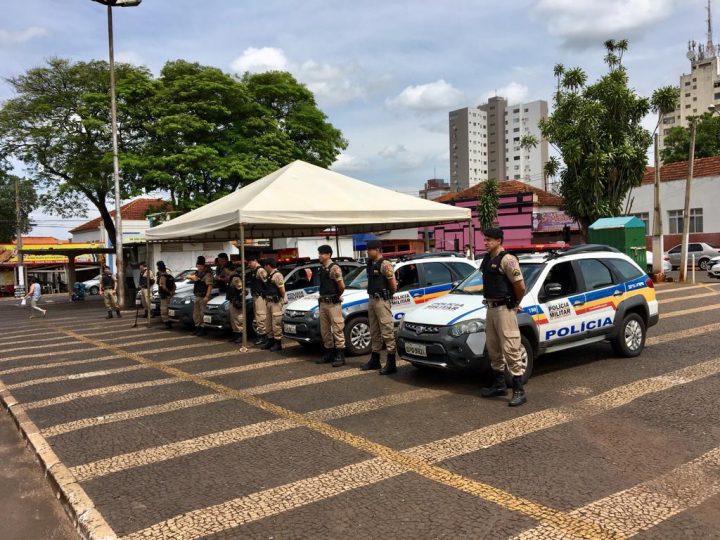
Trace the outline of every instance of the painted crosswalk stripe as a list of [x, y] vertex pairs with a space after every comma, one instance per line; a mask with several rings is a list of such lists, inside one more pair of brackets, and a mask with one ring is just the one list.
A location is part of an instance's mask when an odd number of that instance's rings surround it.
[[[265, 436], [298, 427], [294, 422], [280, 419], [253, 424], [141, 450], [96, 461], [70, 468], [78, 481], [84, 481], [132, 468], [159, 462], [239, 442], [251, 438]], [[362, 413], [439, 396], [447, 393], [446, 391], [428, 390], [415, 390], [372, 399], [345, 404], [308, 413], [308, 417], [324, 421], [341, 418]], [[160, 408], [156, 406], [139, 410], [144, 413]], [[44, 430], [42, 434], [46, 435], [48, 430]], [[127, 412], [124, 417], [128, 417]]]
[[716, 296], [720, 293], [720, 291], [713, 290], [712, 292], [709, 292], [687, 296], [669, 298], [667, 299], [659, 300], [658, 303], [662, 305], [676, 302], [690, 300], [695, 299], [706, 298]]
[[[712, 497], [720, 494], [720, 448], [715, 448], [692, 461], [682, 465], [668, 473], [628, 489], [616, 493], [572, 511], [570, 515], [596, 523], [602, 528], [628, 538], [649, 530], [680, 513], [700, 505]], [[546, 523], [515, 536], [515, 540], [548, 539], [563, 539], [567, 537], [564, 531], [560, 531]]]
[[[685, 287], [685, 286], [666, 288], [656, 287], [656, 294], [660, 295], [669, 293], [682, 292], [689, 290], [701, 288], [708, 286], [708, 284], [702, 285], [694, 285]], [[720, 284], [714, 283], [709, 285], [711, 287], [716, 286]]]
[[712, 304], [714, 305], [704, 306], [698, 307], [681, 310], [673, 311], [661, 314], [661, 320], [687, 315], [706, 312], [713, 311], [720, 309], [720, 304]]
[[[42, 342], [48, 343], [44, 346], [48, 347], [52, 347], [54, 345], [46, 342], [57, 341], [66, 341], [68, 336], [60, 335], [59, 336], [47, 338], [43, 338], [35, 339], [37, 338], [22, 340], [12, 340], [11, 343], [13, 345], [17, 345], [29, 343], [44, 343]], [[6, 352], [10, 351], [7, 348], [5, 351]]]
[[[41, 353], [35, 353], [24, 355], [20, 355], [5, 357], [0, 359], [0, 362], [8, 362], [18, 360], [48, 357], [53, 353], [46, 351]], [[62, 354], [74, 354], [81, 353], [85, 351], [92, 351], [97, 349], [86, 345], [78, 349], [66, 350], [67, 349], [62, 350]]]
[[646, 346], [651, 346], [664, 343], [672, 342], [693, 337], [704, 334], [716, 332], [720, 330], [720, 323], [714, 323], [716, 324], [711, 324], [680, 331], [663, 334], [659, 336], [654, 336], [646, 339]]
[[9, 374], [26, 372], [52, 368], [69, 366], [80, 365], [108, 360], [121, 358], [120, 356], [113, 354], [111, 355], [97, 357], [89, 359], [65, 361], [43, 364], [18, 367], [5, 370], [0, 370], [0, 376]]

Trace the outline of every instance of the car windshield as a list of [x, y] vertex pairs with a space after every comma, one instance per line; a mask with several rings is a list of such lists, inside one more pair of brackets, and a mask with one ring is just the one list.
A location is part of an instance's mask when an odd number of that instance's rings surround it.
[[368, 281], [367, 276], [367, 271], [365, 267], [360, 266], [350, 271], [345, 277], [346, 288], [351, 289], [367, 289], [367, 285]]
[[174, 277], [174, 281], [179, 282], [186, 280], [188, 276], [196, 271], [195, 269], [188, 269], [178, 274]]
[[[478, 270], [469, 276], [450, 292], [450, 294], [483, 294], [482, 270]], [[521, 262], [521, 268], [526, 287], [526, 289], [530, 289], [544, 265], [541, 263], [527, 263]]]

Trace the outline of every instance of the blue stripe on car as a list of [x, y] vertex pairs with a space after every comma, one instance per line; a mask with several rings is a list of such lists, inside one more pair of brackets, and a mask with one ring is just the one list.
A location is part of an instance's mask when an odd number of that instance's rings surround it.
[[460, 315], [448, 322], [448, 325], [451, 325], [470, 314], [479, 311], [486, 308], [487, 307], [483, 305], [483, 306], [471, 310], [461, 315]]

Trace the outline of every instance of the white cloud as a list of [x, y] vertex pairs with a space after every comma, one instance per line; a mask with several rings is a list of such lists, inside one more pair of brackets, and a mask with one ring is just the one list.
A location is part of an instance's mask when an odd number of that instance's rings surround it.
[[34, 38], [46, 36], [48, 32], [46, 28], [36, 26], [32, 26], [23, 30], [15, 31], [0, 29], [0, 46], [12, 45], [24, 43]]
[[538, 15], [542, 17], [551, 34], [563, 38], [568, 46], [583, 47], [591, 45], [599, 45], [607, 39], [619, 39], [637, 36], [659, 21], [669, 16], [676, 6], [680, 5], [680, 0], [536, 0], [534, 9]]
[[286, 70], [288, 65], [288, 60], [283, 50], [278, 48], [268, 47], [257, 48], [253, 47], [249, 47], [238, 57], [232, 61], [231, 66], [232, 70], [239, 74], [250, 72], [254, 73], [277, 70]]
[[400, 144], [394, 144], [385, 147], [377, 153], [382, 158], [394, 161], [396, 165], [403, 169], [410, 169], [418, 167], [426, 161], [426, 157], [420, 154], [408, 151], [404, 145]]
[[331, 167], [331, 169], [338, 171], [359, 171], [367, 169], [369, 166], [369, 162], [362, 158], [345, 153], [341, 153]]
[[464, 99], [463, 93], [441, 78], [437, 81], [420, 85], [406, 87], [399, 95], [394, 98], [386, 100], [385, 105], [392, 108], [404, 108], [416, 110], [428, 110], [447, 109], [457, 105]]
[[491, 97], [496, 96], [500, 96], [506, 98], [508, 102], [508, 105], [512, 105], [522, 103], [529, 96], [529, 88], [526, 86], [514, 81], [505, 86], [486, 93], [483, 97], [482, 101], [485, 102]]

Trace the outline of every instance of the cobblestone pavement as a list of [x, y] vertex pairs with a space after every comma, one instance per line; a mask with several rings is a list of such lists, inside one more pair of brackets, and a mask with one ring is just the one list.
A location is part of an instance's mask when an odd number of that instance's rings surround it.
[[77, 524], [93, 537], [194, 539], [199, 538], [347, 539], [362, 538], [720, 538], [720, 417], [717, 413], [720, 371], [720, 282], [684, 286], [664, 284], [658, 288], [662, 322], [650, 330], [646, 351], [637, 359], [616, 358], [607, 343], [541, 357], [528, 387], [529, 404], [513, 410], [504, 401], [479, 398], [480, 379], [474, 375], [418, 370], [402, 362], [397, 375], [386, 377], [356, 369], [366, 358], [351, 358], [343, 369], [313, 363], [318, 353], [288, 342], [280, 354], [252, 349], [241, 351], [220, 334], [196, 338], [179, 329], [165, 330], [156, 319], [133, 330], [130, 311], [123, 319], [103, 320], [104, 310], [95, 299], [77, 305], [58, 300], [43, 319], [31, 320], [8, 300], [0, 301], [0, 391], [58, 485], [81, 517]]

